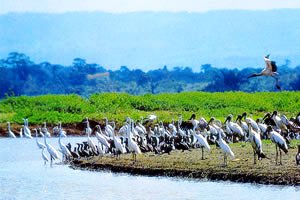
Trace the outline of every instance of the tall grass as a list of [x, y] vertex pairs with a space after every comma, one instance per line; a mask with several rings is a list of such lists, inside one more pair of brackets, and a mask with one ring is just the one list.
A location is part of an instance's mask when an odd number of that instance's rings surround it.
[[271, 112], [275, 110], [285, 114], [289, 117], [297, 114], [300, 110], [300, 92], [269, 92], [255, 93], [233, 92], [217, 93], [195, 92], [183, 92], [185, 93], [171, 94], [167, 93], [155, 95], [148, 94], [140, 96], [135, 96], [122, 93], [104, 93], [91, 95], [87, 100], [77, 95], [47, 95], [30, 97], [26, 96], [14, 97], [7, 98], [0, 101], [0, 122], [10, 121], [18, 123], [22, 123], [22, 118], [29, 118], [30, 122], [34, 124], [40, 123], [44, 121], [51, 123], [56, 123], [59, 121], [66, 123], [80, 122], [85, 116], [98, 120], [108, 117], [109, 119], [113, 119], [119, 122], [123, 121], [126, 116], [130, 116], [138, 120], [142, 116], [146, 116], [151, 113], [155, 113], [162, 121], [170, 121], [174, 116], [175, 120], [181, 114], [186, 119], [194, 112], [198, 116], [209, 117], [213, 116], [220, 119], [224, 119], [229, 113], [236, 115], [246, 111], [254, 117], [261, 117], [267, 112]]

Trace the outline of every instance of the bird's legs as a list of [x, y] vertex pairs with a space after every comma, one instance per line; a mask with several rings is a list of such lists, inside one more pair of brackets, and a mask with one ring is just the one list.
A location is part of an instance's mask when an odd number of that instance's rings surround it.
[[201, 147], [202, 151], [202, 160], [204, 160], [204, 154], [203, 156], [204, 153], [203, 146]]
[[279, 84], [279, 80], [278, 73], [274, 72], [273, 73], [271, 77], [273, 77], [276, 81], [276, 88], [279, 90], [281, 90], [281, 88]]
[[278, 162], [278, 149], [276, 144], [276, 166]]
[[225, 152], [224, 155], [224, 167], [227, 166], [227, 156]]
[[254, 164], [256, 164], [256, 152], [254, 150]]
[[54, 157], [50, 156], [51, 157], [50, 166], [53, 167], [52, 165], [53, 163], [53, 158]]
[[280, 158], [280, 165], [282, 165], [282, 153], [280, 149], [279, 148]]

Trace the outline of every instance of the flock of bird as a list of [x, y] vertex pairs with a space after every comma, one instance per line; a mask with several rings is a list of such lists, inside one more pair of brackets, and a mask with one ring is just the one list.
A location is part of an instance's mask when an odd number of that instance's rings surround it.
[[[300, 140], [300, 113], [294, 118], [289, 119], [284, 115], [280, 115], [276, 110], [272, 114], [268, 113], [262, 118], [255, 120], [247, 116], [247, 112], [237, 116], [234, 122], [232, 114], [228, 115], [224, 123], [212, 117], [208, 122], [202, 116], [198, 121], [194, 113], [187, 122], [183, 120], [181, 115], [176, 123], [173, 118], [171, 123], [165, 124], [157, 119], [156, 115], [150, 115], [144, 120], [135, 121], [127, 116], [125, 124], [117, 130], [114, 121], [108, 122], [107, 118], [103, 127], [97, 125], [92, 129], [88, 118], [83, 120], [84, 128], [83, 132], [86, 134], [86, 141], [79, 143], [73, 149], [70, 143], [64, 144], [62, 140], [67, 134], [62, 128], [61, 122], [58, 126], [53, 128], [53, 134], [58, 136], [59, 150], [55, 149], [46, 139], [51, 136], [45, 121], [41, 128], [32, 129], [35, 133], [35, 137], [38, 148], [42, 150], [42, 157], [45, 165], [50, 161], [51, 167], [54, 160], [61, 159], [64, 163], [76, 159], [97, 156], [112, 155], [119, 159], [122, 154], [128, 153], [132, 153], [133, 157], [133, 162], [136, 162], [136, 155], [148, 152], [153, 152], [156, 154], [170, 154], [170, 152], [176, 150], [189, 151], [193, 148], [201, 148], [202, 152], [201, 159], [204, 159], [204, 150], [210, 152], [210, 145], [216, 145], [220, 149], [224, 156], [224, 161], [223, 165], [227, 167], [227, 156], [231, 156], [232, 160], [235, 156], [228, 143], [235, 142], [250, 142], [253, 150], [254, 165], [259, 159], [268, 158], [263, 151], [262, 139], [269, 139], [275, 144], [276, 150], [276, 166], [278, 163], [278, 153], [279, 155], [279, 164], [282, 164], [282, 151], [288, 153], [289, 144], [291, 139], [296, 139]], [[31, 132], [28, 126], [28, 119], [24, 119], [24, 123], [18, 136], [32, 139]], [[7, 122], [8, 132], [8, 136], [15, 138], [17, 136], [12, 132], [9, 121]], [[300, 165], [300, 146], [299, 144], [296, 159], [297, 165]], [[43, 137], [44, 142], [38, 141], [39, 135]], [[95, 133], [95, 137], [90, 136]]]

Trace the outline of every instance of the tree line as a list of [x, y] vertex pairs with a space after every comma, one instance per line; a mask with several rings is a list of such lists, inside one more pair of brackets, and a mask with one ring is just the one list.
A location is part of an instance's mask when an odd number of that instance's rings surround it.
[[[244, 68], [241, 65], [241, 69], [216, 68], [208, 64], [201, 65], [199, 72], [195, 72], [189, 67], [175, 67], [169, 70], [167, 66], [161, 68], [145, 72], [140, 69], [134, 69], [130, 70], [127, 66], [122, 66], [117, 70], [109, 70], [98, 64], [94, 63], [87, 63], [85, 59], [79, 58], [75, 58], [71, 66], [66, 66], [44, 62], [38, 64], [34, 62], [25, 54], [16, 52], [11, 52], [6, 58], [0, 59], [0, 98], [7, 96], [29, 95], [30, 96], [46, 94], [77, 94], [83, 96], [88, 96], [93, 93], [110, 92], [123, 92], [137, 95], [149, 93], [155, 94], [160, 93], [177, 93], [185, 91], [207, 91], [212, 92], [235, 91], [255, 92], [258, 91], [276, 91], [274, 79], [266, 77], [260, 77], [249, 79], [247, 77], [254, 72], [258, 72], [262, 69], [256, 68]], [[284, 90], [300, 90], [300, 66], [292, 67], [289, 66], [289, 59], [284, 64], [278, 66], [278, 71], [280, 75], [280, 84]]]

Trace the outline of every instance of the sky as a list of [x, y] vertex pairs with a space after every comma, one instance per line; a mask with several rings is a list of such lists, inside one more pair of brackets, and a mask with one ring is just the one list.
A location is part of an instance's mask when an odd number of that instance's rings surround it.
[[90, 11], [119, 12], [151, 11], [187, 12], [203, 12], [213, 10], [241, 9], [252, 10], [264, 10], [286, 8], [300, 8], [300, 0], [225, 0], [0, 0], [0, 14], [4, 14], [12, 12], [36, 12], [57, 13], [77, 11]]

